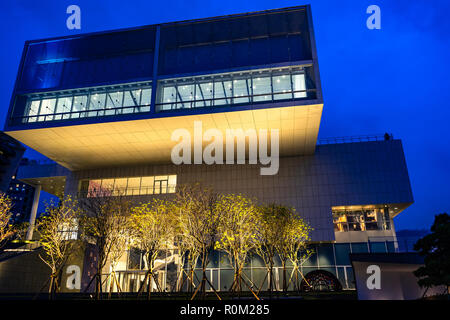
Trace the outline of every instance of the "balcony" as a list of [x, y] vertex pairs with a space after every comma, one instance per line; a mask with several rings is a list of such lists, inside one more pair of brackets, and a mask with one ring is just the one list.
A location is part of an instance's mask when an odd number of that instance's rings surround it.
[[95, 117], [112, 116], [124, 114], [149, 112], [150, 108], [152, 91], [151, 83], [145, 81], [144, 83], [126, 84], [118, 86], [98, 87], [63, 91], [39, 94], [32, 94], [27, 96], [27, 104], [24, 116], [21, 117], [22, 123], [43, 122], [82, 118]]
[[181, 109], [216, 107], [279, 102], [284, 100], [309, 99], [316, 99], [315, 89], [305, 70], [309, 67], [295, 67], [263, 69], [241, 72], [237, 72], [162, 80], [158, 82], [158, 95], [156, 107], [156, 112]]

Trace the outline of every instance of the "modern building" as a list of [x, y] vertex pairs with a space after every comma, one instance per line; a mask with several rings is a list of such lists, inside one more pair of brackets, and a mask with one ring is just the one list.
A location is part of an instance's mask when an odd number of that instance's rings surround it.
[[6, 134], [0, 131], [0, 192], [7, 192], [10, 184], [11, 178], [16, 171], [25, 149], [18, 141], [12, 138]]
[[[276, 202], [294, 207], [313, 228], [312, 245], [316, 247], [315, 253], [303, 267], [304, 274], [317, 270], [338, 281], [345, 288], [353, 288], [353, 275], [348, 253], [367, 252], [395, 252], [396, 238], [393, 218], [414, 203], [401, 141], [388, 135], [317, 140], [324, 104], [310, 6], [289, 8], [153, 25], [129, 29], [31, 41], [26, 41], [4, 130], [9, 135], [53, 160], [53, 164], [21, 166], [18, 179], [53, 194], [63, 191], [68, 194], [83, 195], [95, 186], [109, 186], [138, 201], [145, 201], [154, 197], [171, 197], [179, 185], [199, 182], [221, 193], [241, 193], [255, 198], [262, 203]], [[175, 130], [182, 128], [193, 134], [195, 121], [201, 121], [203, 130], [254, 129], [260, 139], [260, 129], [279, 129], [279, 169], [276, 175], [261, 175], [262, 164], [250, 164], [247, 157], [244, 164], [172, 164], [170, 151], [178, 143], [170, 138]], [[131, 250], [120, 267], [124, 290], [135, 291], [142, 260]], [[218, 252], [208, 270], [212, 283], [222, 291], [231, 285], [232, 271]], [[248, 271], [255, 283], [264, 277], [264, 268], [256, 258], [248, 264]], [[169, 287], [171, 257], [163, 257], [160, 272], [165, 287]], [[85, 269], [90, 265], [86, 254]]]
[[[11, 213], [12, 211], [12, 223], [16, 224], [19, 223], [28, 222], [30, 218], [34, 196], [34, 187], [17, 179], [17, 169], [15, 173], [12, 177], [9, 186], [6, 193], [12, 202]], [[19, 165], [28, 165], [30, 160], [26, 158], [22, 158]]]

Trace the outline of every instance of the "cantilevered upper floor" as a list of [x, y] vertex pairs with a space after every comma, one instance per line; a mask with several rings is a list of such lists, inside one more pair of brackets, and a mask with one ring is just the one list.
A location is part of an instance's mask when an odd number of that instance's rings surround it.
[[289, 8], [146, 26], [137, 28], [31, 41], [25, 44], [5, 127], [6, 133], [70, 169], [79, 169], [144, 162], [165, 162], [170, 159], [170, 151], [175, 143], [170, 139], [172, 130], [180, 128], [193, 129], [193, 120], [202, 120], [204, 128], [280, 129], [280, 155], [293, 155], [314, 153], [323, 105], [314, 35], [309, 5]]

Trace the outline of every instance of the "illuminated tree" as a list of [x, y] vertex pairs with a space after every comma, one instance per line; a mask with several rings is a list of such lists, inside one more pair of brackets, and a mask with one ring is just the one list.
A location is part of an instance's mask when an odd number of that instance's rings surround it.
[[4, 193], [0, 192], [0, 248], [3, 246], [8, 238], [14, 234], [13, 230], [10, 224], [11, 212], [12, 203], [10, 198]]
[[77, 225], [77, 218], [78, 214], [77, 203], [69, 196], [65, 196], [60, 199], [59, 203], [55, 204], [52, 200], [46, 207], [44, 215], [40, 217], [37, 226], [40, 236], [40, 243], [43, 249], [43, 254], [38, 254], [42, 261], [50, 268], [49, 293], [49, 297], [53, 299], [54, 293], [60, 288], [59, 279], [59, 275], [67, 260], [73, 252], [77, 243], [76, 240]]
[[241, 195], [233, 195], [220, 196], [218, 202], [217, 206], [220, 213], [220, 223], [218, 227], [218, 239], [215, 245], [215, 249], [221, 250], [225, 252], [234, 270], [234, 280], [229, 290], [240, 293], [242, 289], [241, 281], [247, 286], [258, 300], [259, 299], [243, 276], [243, 269], [250, 251], [256, 247], [256, 232], [255, 227], [257, 219], [257, 208], [251, 200]]
[[5, 193], [1, 192], [0, 193], [0, 248], [4, 245], [6, 241], [13, 233], [13, 231], [9, 222], [11, 218], [11, 209], [12, 205], [11, 200]]
[[109, 289], [109, 299], [111, 296], [111, 294], [114, 288], [114, 284], [116, 284], [117, 290], [120, 293], [122, 290], [116, 274], [117, 265], [119, 261], [122, 257], [126, 251], [130, 238], [130, 224], [128, 220], [124, 221], [123, 225], [119, 225], [111, 230], [117, 234], [112, 238], [116, 239], [114, 240], [111, 246], [110, 257], [110, 261], [111, 271], [109, 275], [110, 286]]
[[147, 296], [150, 300], [153, 279], [159, 291], [162, 291], [154, 270], [154, 263], [162, 249], [169, 248], [169, 243], [173, 238], [173, 226], [171, 213], [173, 212], [169, 202], [159, 199], [154, 199], [152, 202], [145, 203], [133, 208], [131, 218], [132, 244], [142, 251], [146, 260], [148, 268], [139, 291], [141, 293], [145, 283], [148, 279], [147, 290]]
[[[198, 292], [201, 292], [203, 297], [206, 295], [206, 283], [208, 283], [220, 300], [220, 297], [206, 275], [206, 268], [209, 262], [209, 256], [213, 249], [216, 241], [220, 219], [220, 211], [217, 206], [218, 196], [209, 189], [201, 188], [198, 184], [191, 186], [180, 186], [177, 191], [176, 201], [175, 201], [177, 208], [181, 208], [179, 224], [182, 231], [183, 236], [192, 247], [194, 256], [198, 254], [202, 270], [202, 277], [198, 286], [191, 298], [194, 299]], [[190, 266], [195, 267], [195, 265]]]
[[258, 292], [262, 289], [265, 281], [268, 280], [268, 289], [271, 295], [273, 288], [273, 274], [274, 260], [276, 253], [276, 245], [280, 231], [277, 219], [277, 210], [278, 206], [274, 204], [269, 205], [258, 206], [256, 226], [255, 229], [256, 234], [255, 249], [256, 254], [261, 258], [266, 268], [267, 273], [260, 286]]
[[185, 187], [179, 187], [174, 204], [172, 207], [174, 220], [174, 243], [178, 251], [179, 263], [179, 269], [177, 283], [177, 289], [181, 291], [186, 280], [188, 280], [188, 292], [192, 292], [195, 285], [194, 282], [194, 271], [200, 254], [194, 238], [190, 236], [190, 232], [188, 230], [188, 216], [183, 213], [188, 211], [193, 203], [190, 198], [193, 194], [185, 191]]
[[[308, 247], [307, 242], [311, 240], [309, 235], [312, 229], [298, 214], [293, 207], [277, 206], [275, 211], [278, 223], [278, 230], [279, 234], [275, 243], [275, 247], [282, 263], [283, 273], [283, 291], [287, 292], [287, 288], [292, 279], [292, 276], [295, 276], [295, 288], [299, 291], [299, 283], [298, 274], [300, 273], [304, 279], [299, 267], [302, 263], [308, 259], [312, 252]], [[288, 260], [293, 264], [293, 270], [288, 283], [287, 281], [286, 268], [286, 264]]]
[[98, 258], [97, 260], [96, 273], [86, 289], [87, 290], [95, 277], [96, 283], [95, 291], [97, 300], [102, 297], [102, 271], [110, 257], [113, 248], [118, 247], [123, 239], [123, 231], [129, 220], [131, 209], [131, 202], [117, 192], [113, 197], [111, 190], [106, 189], [90, 190], [86, 197], [79, 199], [79, 204], [81, 209], [80, 224], [83, 239], [86, 243], [94, 245], [96, 249]]

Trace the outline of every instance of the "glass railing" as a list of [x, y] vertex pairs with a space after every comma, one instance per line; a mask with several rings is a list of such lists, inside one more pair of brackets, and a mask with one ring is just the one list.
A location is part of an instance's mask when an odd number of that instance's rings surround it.
[[152, 186], [132, 187], [122, 188], [118, 188], [110, 190], [103, 190], [99, 191], [93, 190], [82, 190], [78, 192], [78, 196], [82, 198], [101, 197], [106, 197], [129, 196], [156, 195], [170, 194], [176, 192], [176, 184], [168, 184], [170, 185], [158, 186], [159, 187]]
[[315, 93], [315, 89], [307, 89], [307, 78], [304, 67], [289, 67], [285, 68], [266, 69], [201, 76], [163, 80], [158, 82], [158, 89], [156, 111], [160, 111], [193, 108], [215, 107], [219, 106], [274, 102], [275, 101], [310, 98], [311, 94]]
[[370, 135], [352, 136], [335, 137], [327, 138], [322, 138], [318, 139], [317, 143], [318, 145], [333, 144], [347, 143], [362, 142], [379, 141], [383, 141], [394, 140], [394, 136], [390, 133], [386, 133], [384, 134], [376, 134]]
[[51, 121], [82, 118], [145, 112], [150, 112], [151, 98], [152, 92], [151, 83], [134, 84], [84, 89], [71, 90], [41, 94], [28, 95], [27, 105], [23, 121], [24, 123]]
[[[302, 99], [313, 99], [317, 96], [313, 80], [308, 77], [310, 66], [296, 66], [279, 68], [261, 69], [188, 77], [159, 80], [157, 83], [155, 107], [155, 112], [193, 108], [219, 107], [252, 104], [266, 103]], [[152, 100], [152, 82], [142, 82], [101, 87], [83, 88], [51, 92], [28, 94], [23, 115], [12, 118], [13, 123], [30, 123], [56, 121], [85, 118], [112, 116], [150, 112]]]

